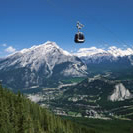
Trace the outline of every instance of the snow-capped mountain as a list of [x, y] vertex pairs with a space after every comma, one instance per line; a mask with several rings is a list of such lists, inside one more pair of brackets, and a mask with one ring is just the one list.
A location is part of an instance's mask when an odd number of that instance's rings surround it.
[[92, 75], [100, 74], [104, 74], [108, 72], [110, 72], [114, 75], [112, 76], [118, 78], [124, 77], [122, 78], [129, 77], [131, 78], [133, 74], [133, 49], [129, 48], [123, 50], [114, 46], [112, 46], [105, 50], [106, 49], [95, 48], [97, 47], [86, 48], [82, 48], [77, 51], [77, 53], [73, 53], [74, 55], [79, 57], [87, 66], [87, 68], [88, 72]]
[[0, 79], [6, 84], [10, 85], [16, 82], [14, 87], [22, 87], [25, 88], [38, 85], [44, 85], [44, 87], [46, 83], [46, 79], [55, 77], [56, 78], [57, 76], [61, 78], [62, 76], [65, 77], [69, 77], [67, 76], [73, 77], [77, 77], [86, 76], [87, 72], [86, 73], [87, 68], [85, 64], [77, 57], [76, 57], [60, 48], [55, 42], [51, 42], [49, 41], [45, 43], [37, 46], [34, 46], [28, 49], [24, 49], [15, 53], [16, 54], [11, 55], [0, 61]]
[[116, 46], [112, 46], [107, 49], [106, 50], [104, 49], [94, 47], [86, 48], [81, 48], [77, 51], [78, 52], [73, 54], [79, 57], [92, 57], [99, 54], [102, 55], [107, 54], [111, 55], [115, 57], [121, 57], [131, 55], [133, 55], [133, 49], [129, 48], [128, 48], [124, 50], [120, 49], [122, 48], [117, 48]]
[[114, 71], [118, 70], [127, 71], [127, 68], [131, 68], [129, 73], [131, 73], [133, 62], [133, 54], [132, 56], [133, 51], [132, 49], [122, 50], [118, 48], [114, 47], [111, 47], [107, 50], [99, 49], [95, 47], [89, 48], [83, 48], [79, 50], [76, 54], [72, 54], [62, 49], [54, 42], [49, 41], [45, 43], [40, 45], [34, 46], [28, 49], [24, 49], [13, 54], [3, 59], [0, 59], [0, 80], [2, 80], [2, 82], [10, 87], [17, 88], [28, 88], [36, 86], [46, 86], [51, 85], [51, 82], [54, 83], [53, 80], [59, 80], [63, 78], [61, 77], [80, 77], [87, 76], [89, 72], [91, 74], [96, 74], [109, 71]]
[[87, 64], [103, 64], [105, 65], [110, 64], [110, 65], [115, 63], [116, 64], [123, 64], [123, 65], [127, 63], [127, 65], [133, 65], [133, 49], [129, 48], [128, 48], [125, 50], [123, 50], [114, 46], [110, 47], [106, 50], [94, 47], [88, 48], [83, 48], [79, 49], [77, 53], [74, 53], [74, 55], [79, 57], [84, 62]]
[[115, 57], [121, 57], [126, 56], [133, 55], [133, 49], [129, 48], [128, 48], [124, 50], [123, 50], [120, 48], [118, 48], [114, 46], [110, 47], [108, 47], [110, 48], [106, 51], [111, 54]]
[[[52, 73], [52, 71], [56, 64], [57, 65], [66, 62], [75, 62], [76, 64], [72, 65], [78, 70], [77, 64], [79, 67], [81, 62], [79, 60], [75, 60], [78, 58], [76, 57], [75, 57], [66, 51], [65, 51], [58, 46], [55, 42], [51, 42], [49, 41], [41, 45], [35, 46], [34, 46], [28, 49], [24, 49], [12, 55], [7, 57], [0, 65], [0, 70], [9, 69], [13, 66], [16, 68], [26, 67], [30, 65], [31, 72], [32, 71], [38, 71], [43, 64], [44, 64], [49, 68], [47, 68], [50, 72], [51, 75]], [[81, 69], [84, 71], [85, 69], [85, 67]]]
[[96, 54], [97, 54], [101, 53], [100, 54], [104, 53], [102, 54], [107, 53], [105, 50], [96, 48], [97, 47], [92, 47], [88, 48], [81, 48], [77, 51], [78, 52], [73, 54], [79, 57], [90, 57]]

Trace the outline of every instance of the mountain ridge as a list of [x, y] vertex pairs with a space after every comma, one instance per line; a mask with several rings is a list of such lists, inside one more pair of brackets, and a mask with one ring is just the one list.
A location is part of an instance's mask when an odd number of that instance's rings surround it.
[[118, 48], [115, 46], [110, 46], [110, 47], [106, 49], [102, 48], [93, 47], [87, 48], [81, 48], [75, 53], [73, 54], [79, 57], [90, 57], [94, 56], [98, 54], [109, 54], [115, 57], [121, 57], [131, 55], [133, 55], [133, 49], [129, 48], [125, 49]]
[[[101, 49], [97, 49], [96, 47], [89, 48], [87, 49], [90, 53], [89, 52], [89, 56], [83, 56], [78, 57], [74, 54], [68, 52], [59, 47], [55, 42], [47, 41], [47, 42], [40, 45], [34, 46], [28, 49], [24, 49], [6, 57], [7, 58], [0, 59], [0, 80], [2, 80], [5, 85], [8, 85], [8, 87], [15, 88], [31, 88], [35, 86], [45, 87], [50, 85], [51, 86], [52, 84], [57, 85], [59, 81], [65, 78], [78, 77], [94, 76], [95, 74], [102, 73], [110, 72], [114, 73], [127, 70], [132, 71], [133, 61], [133, 55], [117, 56], [118, 57], [115, 56], [111, 53], [106, 52], [106, 51]], [[82, 53], [80, 54], [84, 53], [87, 55], [85, 51], [86, 51], [86, 48], [85, 48], [78, 50]], [[109, 49], [111, 50], [112, 49], [116, 49], [116, 47], [113, 47]], [[119, 51], [121, 52], [123, 50], [118, 49], [115, 51]], [[18, 81], [17, 86], [15, 82], [15, 81]]]
[[[24, 49], [13, 54], [0, 61], [0, 79], [3, 80], [4, 84], [6, 84], [10, 85], [14, 84], [13, 88], [23, 88], [21, 87], [27, 88], [32, 86], [36, 86], [40, 85], [44, 87], [45, 86], [47, 85], [47, 81], [50, 77], [51, 78], [58, 81], [58, 78], [67, 77], [82, 77], [87, 75], [87, 69], [86, 65], [82, 62], [82, 60], [75, 56], [74, 56], [60, 48], [56, 43], [49, 41], [41, 45], [35, 46], [34, 46], [28, 49]], [[20, 86], [16, 85], [15, 81], [16, 81], [20, 84], [22, 84]]]

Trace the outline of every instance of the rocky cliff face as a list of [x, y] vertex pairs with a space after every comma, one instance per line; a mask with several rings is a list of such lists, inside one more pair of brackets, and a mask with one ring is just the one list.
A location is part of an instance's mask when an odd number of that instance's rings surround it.
[[132, 94], [130, 93], [128, 89], [126, 89], [124, 85], [121, 83], [120, 83], [116, 85], [114, 90], [111, 96], [109, 96], [109, 100], [114, 101], [123, 101], [123, 100], [132, 98]]

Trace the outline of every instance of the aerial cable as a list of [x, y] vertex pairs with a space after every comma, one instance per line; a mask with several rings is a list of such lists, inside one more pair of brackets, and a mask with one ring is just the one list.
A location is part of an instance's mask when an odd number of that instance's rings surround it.
[[[119, 45], [123, 44], [123, 46], [127, 46], [128, 47], [124, 50], [127, 50], [132, 56], [133, 54], [133, 47], [131, 47], [124, 41], [119, 38], [115, 33], [105, 26], [99, 21], [97, 20], [93, 17], [91, 17], [91, 19], [93, 20], [98, 24], [104, 29], [110, 33], [116, 38], [115, 43], [116, 41]], [[129, 47], [131, 50], [128, 50]], [[90, 17], [87, 17], [89, 18], [90, 18]], [[104, 41], [103, 40], [103, 42], [104, 42]]]
[[106, 31], [113, 35], [117, 40], [114, 40], [118, 43], [121, 44], [120, 41], [125, 44], [125, 42], [124, 42], [117, 38], [119, 37], [112, 31], [104, 25], [102, 25], [104, 24], [100, 22], [102, 21], [100, 21], [95, 18], [94, 17], [94, 16], [89, 17], [96, 23], [99, 25]]
[[92, 21], [93, 20], [98, 24], [104, 29], [110, 33], [111, 35], [112, 33], [112, 36], [116, 38], [115, 42], [116, 42], [121, 45], [121, 44], [129, 46], [128, 45], [125, 41], [124, 41], [121, 39], [120, 38], [117, 34], [116, 36], [116, 33], [115, 33], [107, 27], [101, 23], [101, 22], [94, 18], [94, 15], [93, 17], [91, 16]]
[[[117, 36], [114, 32], [104, 25], [103, 24], [102, 22], [98, 20], [93, 16], [84, 16], [82, 15], [83, 18], [89, 18], [94, 21], [97, 25], [100, 25], [103, 29], [109, 33], [115, 38], [115, 43], [116, 41], [119, 45], [123, 45], [124, 46], [125, 45], [129, 47], [130, 48], [128, 44], [124, 41], [119, 38], [118, 35]], [[47, 0], [48, 3], [52, 6], [54, 6], [52, 7], [56, 9], [54, 10], [63, 11], [61, 10], [63, 9], [58, 6], [53, 2], [51, 1], [53, 0]], [[73, 22], [74, 22], [73, 19], [69, 19]], [[104, 41], [100, 40], [103, 42], [106, 42]], [[107, 42], [106, 44], [108, 44]], [[131, 49], [133, 49], [132, 47]]]

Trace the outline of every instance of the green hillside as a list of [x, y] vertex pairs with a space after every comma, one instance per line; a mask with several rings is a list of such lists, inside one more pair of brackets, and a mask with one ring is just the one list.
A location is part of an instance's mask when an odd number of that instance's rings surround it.
[[32, 102], [19, 93], [16, 95], [9, 91], [9, 90], [2, 88], [1, 84], [0, 87], [0, 133], [94, 133], [95, 131], [84, 126], [81, 126], [72, 122], [69, 120], [63, 120], [58, 116], [56, 116], [47, 110]]

